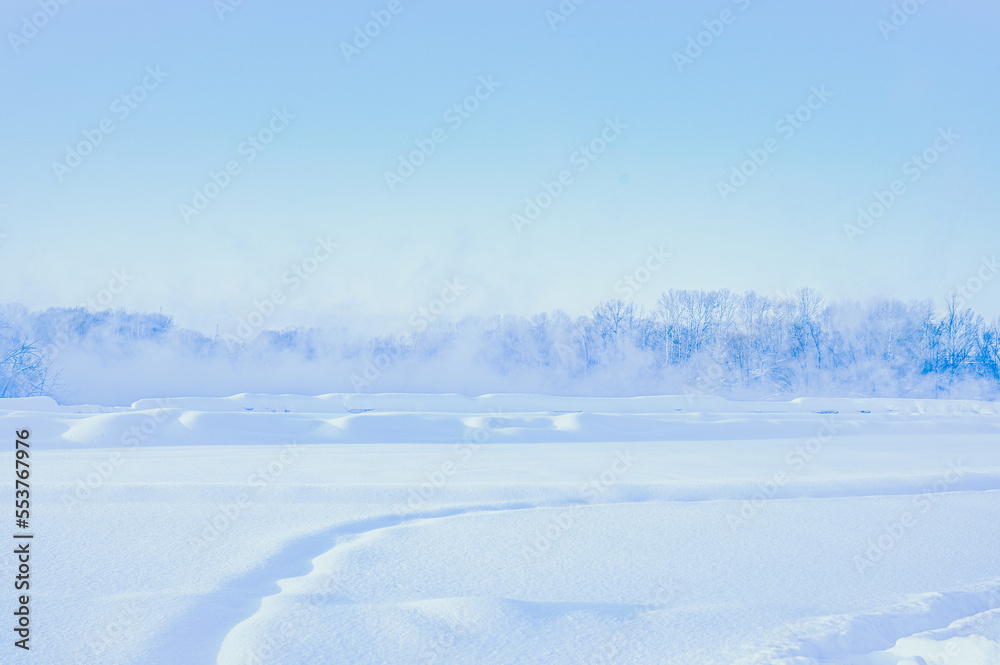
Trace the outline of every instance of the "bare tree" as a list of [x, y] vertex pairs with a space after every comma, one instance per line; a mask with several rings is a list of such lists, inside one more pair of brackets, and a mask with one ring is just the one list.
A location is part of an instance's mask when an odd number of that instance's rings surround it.
[[0, 359], [0, 398], [38, 396], [48, 394], [51, 388], [50, 373], [46, 360], [39, 350], [32, 344], [21, 340], [9, 338], [5, 340], [3, 355]]

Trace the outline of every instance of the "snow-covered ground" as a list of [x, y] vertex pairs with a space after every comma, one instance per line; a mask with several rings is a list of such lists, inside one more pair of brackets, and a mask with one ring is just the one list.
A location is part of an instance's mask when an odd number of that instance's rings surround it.
[[[64, 407], [42, 398], [0, 401], [8, 445], [3, 447], [2, 505], [13, 508], [13, 431], [30, 428], [32, 445], [32, 664], [253, 664], [540, 663], [815, 664], [1000, 664], [1000, 405], [979, 402], [825, 399], [749, 403], [702, 397], [594, 399], [523, 396], [388, 395], [248, 396], [140, 401], [130, 408]], [[0, 576], [13, 579], [14, 558], [4, 553]], [[4, 611], [11, 616], [14, 593], [5, 581]]]

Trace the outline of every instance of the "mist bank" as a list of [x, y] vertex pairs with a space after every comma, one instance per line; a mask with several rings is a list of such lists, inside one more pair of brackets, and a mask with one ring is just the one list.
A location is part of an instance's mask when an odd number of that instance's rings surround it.
[[298, 394], [355, 393], [534, 393], [569, 396], [620, 397], [669, 394], [722, 396], [731, 399], [790, 399], [801, 396], [996, 399], [1000, 390], [1000, 319], [988, 321], [955, 298], [942, 310], [928, 301], [904, 302], [890, 298], [829, 302], [814, 290], [806, 289], [778, 299], [751, 292], [670, 290], [649, 310], [624, 300], [603, 301], [585, 316], [572, 317], [558, 310], [529, 317], [506, 315], [430, 321], [426, 326], [375, 336], [353, 332], [349, 320], [339, 326], [255, 331], [244, 339], [201, 333], [175, 326], [170, 316], [120, 310], [94, 311], [78, 307], [30, 311], [16, 304], [0, 307], [3, 361], [0, 371], [0, 397], [49, 395], [61, 403], [127, 405], [143, 397], [220, 396], [242, 393]]

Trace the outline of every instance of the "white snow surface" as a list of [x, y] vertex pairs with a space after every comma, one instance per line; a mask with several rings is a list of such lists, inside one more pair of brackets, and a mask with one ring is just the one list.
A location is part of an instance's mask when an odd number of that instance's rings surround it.
[[[980, 402], [891, 399], [800, 399], [789, 402], [732, 402], [712, 397], [577, 398], [530, 395], [242, 395], [225, 398], [143, 399], [130, 407], [62, 406], [43, 398], [0, 400], [4, 432], [0, 502], [13, 512], [14, 431], [31, 431], [31, 654], [32, 664], [248, 665], [453, 663], [470, 664], [983, 665], [1000, 663], [1000, 404]], [[15, 561], [9, 546], [0, 557], [4, 614], [13, 613]]]

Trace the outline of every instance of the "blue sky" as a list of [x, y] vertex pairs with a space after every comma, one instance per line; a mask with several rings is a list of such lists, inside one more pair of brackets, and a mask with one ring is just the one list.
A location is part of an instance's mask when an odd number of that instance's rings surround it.
[[[601, 300], [621, 295], [624, 275], [649, 277], [628, 293], [647, 307], [667, 288], [755, 289], [772, 296], [805, 285], [835, 297], [886, 295], [943, 301], [950, 290], [977, 277], [1000, 248], [998, 218], [1000, 45], [996, 2], [912, 2], [889, 33], [894, 3], [853, 0], [837, 3], [744, 0], [685, 4], [588, 0], [556, 24], [559, 1], [484, 3], [386, 1], [345, 3], [184, 0], [148, 3], [8, 0], [1, 11], [4, 150], [0, 176], [0, 277], [4, 300], [35, 308], [76, 305], [95, 298], [112, 306], [171, 313], [180, 325], [225, 330], [277, 290], [283, 296], [266, 319], [269, 327], [351, 322], [401, 330], [455, 278], [464, 287], [445, 315], [585, 311]], [[570, 180], [533, 222], [517, 231], [512, 220], [566, 171]], [[969, 303], [990, 317], [1000, 313], [1000, 280], [988, 277]], [[844, 232], [858, 217], [896, 184], [898, 195], [862, 234]], [[718, 184], [762, 149], [768, 159], [723, 199]], [[435, 149], [391, 189], [385, 175], [428, 140]], [[386, 24], [347, 60], [341, 47], [379, 16]], [[67, 149], [98, 138], [100, 142], [69, 171]], [[645, 274], [650, 248], [671, 254], [663, 268]], [[326, 260], [311, 263], [319, 237], [339, 245]], [[700, 38], [705, 46], [680, 68], [675, 57]], [[197, 215], [183, 213], [207, 189], [214, 196]], [[293, 290], [288, 273], [313, 267]], [[934, 162], [915, 169], [911, 157], [927, 152]], [[602, 154], [585, 157], [579, 150], [595, 141]], [[600, 138], [609, 122], [619, 128], [610, 142]], [[779, 125], [796, 110], [805, 121]]]

